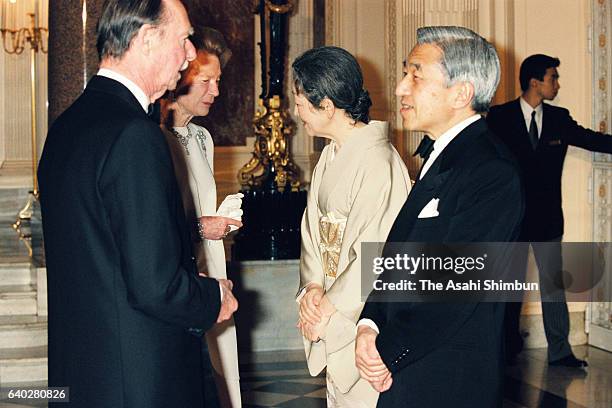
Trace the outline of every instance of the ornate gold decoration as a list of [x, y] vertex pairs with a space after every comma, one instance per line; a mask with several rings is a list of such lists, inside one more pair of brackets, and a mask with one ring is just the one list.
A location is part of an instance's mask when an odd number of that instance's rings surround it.
[[603, 91], [605, 91], [607, 86], [607, 82], [606, 82], [605, 78], [600, 78], [599, 83], [599, 89]]
[[606, 46], [606, 35], [604, 34], [600, 34], [599, 37], [599, 46], [603, 48]]
[[326, 276], [333, 278], [337, 276], [339, 257], [345, 226], [345, 221], [336, 220], [331, 213], [329, 217], [321, 217], [319, 224], [319, 228], [321, 239], [319, 246], [321, 252], [324, 272]]
[[277, 5], [273, 4], [268, 0], [266, 0], [265, 3], [267, 9], [275, 13], [280, 14], [284, 14], [292, 11], [293, 7], [293, 5], [289, 0], [287, 4], [283, 5]]
[[[43, 27], [36, 26], [36, 21], [35, 14], [31, 13], [26, 14], [30, 17], [30, 27], [24, 27], [17, 29], [9, 29], [5, 27], [0, 28], [4, 51], [10, 54], [21, 54], [25, 49], [26, 41], [30, 46], [34, 53], [40, 51], [44, 53], [48, 52], [48, 29]], [[7, 36], [9, 41], [7, 42]]]
[[600, 132], [605, 133], [606, 133], [607, 129], [607, 122], [605, 120], [601, 120], [599, 124], [599, 128]]
[[599, 187], [599, 195], [601, 198], [605, 198], [607, 193], [605, 184], [601, 184]]
[[[28, 199], [23, 208], [19, 211], [13, 227], [18, 233], [24, 242], [32, 235], [26, 232], [22, 232], [21, 228], [23, 220], [30, 220], [33, 214], [33, 210], [34, 204], [38, 199], [37, 160], [38, 162], [37, 146], [36, 89], [36, 74], [37, 68], [36, 59], [36, 55], [39, 51], [43, 53], [48, 53], [48, 28], [37, 26], [37, 16], [33, 13], [28, 13], [30, 20], [30, 26], [15, 29], [3, 27], [0, 30], [4, 51], [10, 54], [20, 55], [25, 49], [28, 43], [30, 47], [30, 52], [31, 116], [31, 155], [32, 177], [32, 189], [29, 193]], [[28, 248], [31, 256], [31, 247]], [[35, 11], [39, 10], [36, 6]]]
[[283, 192], [288, 183], [293, 191], [298, 191], [300, 185], [297, 168], [290, 158], [287, 139], [294, 130], [294, 125], [287, 112], [280, 107], [280, 97], [276, 95], [265, 102], [260, 99], [258, 109], [253, 120], [254, 130], [256, 137], [252, 158], [238, 171], [238, 181], [245, 188], [260, 187], [271, 170], [276, 174], [274, 180], [279, 190]]

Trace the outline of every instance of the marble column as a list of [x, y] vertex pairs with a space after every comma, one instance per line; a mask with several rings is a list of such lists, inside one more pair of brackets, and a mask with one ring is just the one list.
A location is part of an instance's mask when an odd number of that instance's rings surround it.
[[[97, 72], [98, 62], [98, 56], [96, 48], [96, 27], [104, 0], [81, 0], [78, 8], [74, 6], [75, 0], [54, 0], [49, 2], [49, 41], [48, 64], [48, 123], [50, 127], [53, 122], [82, 92], [88, 80]], [[39, 203], [36, 201], [30, 225], [31, 229], [32, 256], [35, 266], [45, 266], [44, 247], [42, 236], [42, 226]]]
[[48, 79], [49, 119], [49, 125], [81, 94], [87, 82], [97, 71], [99, 61], [96, 46], [96, 25], [101, 13], [104, 0], [80, 0], [77, 8], [74, 0], [55, 0], [49, 2], [49, 46], [48, 63], [49, 75]]

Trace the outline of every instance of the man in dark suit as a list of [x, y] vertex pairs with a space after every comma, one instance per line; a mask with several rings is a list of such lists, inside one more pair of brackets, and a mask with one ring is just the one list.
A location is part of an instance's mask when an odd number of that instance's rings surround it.
[[[612, 136], [586, 129], [577, 124], [566, 109], [543, 103], [544, 100], [554, 100], [560, 88], [557, 68], [560, 64], [559, 59], [537, 53], [525, 59], [521, 65], [519, 76], [522, 94], [518, 99], [499, 106], [492, 107], [487, 117], [487, 121], [492, 131], [501, 138], [518, 160], [522, 172], [526, 197], [526, 209], [520, 237], [520, 241], [531, 242], [538, 268], [542, 300], [543, 319], [548, 346], [548, 364], [575, 367], [586, 367], [587, 363], [574, 357], [568, 341], [569, 329], [569, 318], [561, 276], [562, 264], [560, 243], [562, 239], [564, 224], [561, 197], [561, 177], [568, 146], [572, 145], [599, 152], [612, 152]], [[506, 312], [506, 331], [507, 357], [510, 362], [522, 350], [523, 341], [519, 331], [519, 322], [521, 303], [509, 303]], [[526, 269], [528, 252], [524, 251], [514, 259], [517, 269]]]
[[[498, 57], [492, 45], [470, 30], [460, 27], [425, 27], [417, 30], [417, 42], [404, 65], [405, 77], [396, 88], [396, 95], [401, 98], [401, 113], [405, 129], [423, 131], [434, 139], [433, 150], [425, 161], [417, 180], [389, 235], [387, 242], [510, 242], [517, 237], [523, 209], [522, 193], [518, 171], [509, 152], [488, 130], [486, 123], [479, 113], [486, 112], [499, 80], [500, 71]], [[420, 303], [375, 302], [371, 293], [359, 321], [356, 345], [356, 362], [362, 376], [380, 391], [379, 407], [491, 407], [502, 406], [502, 346], [503, 303]]]
[[199, 277], [191, 252], [190, 236], [166, 141], [157, 124], [147, 117], [147, 107], [169, 89], [175, 88], [180, 73], [195, 56], [195, 50], [188, 37], [192, 31], [184, 6], [177, 0], [110, 0], [106, 4], [98, 25], [98, 48], [101, 58], [100, 72], [91, 79], [82, 95], [54, 123], [48, 135], [39, 168], [40, 191], [48, 275], [49, 327], [49, 386], [69, 387], [71, 407], [96, 408], [199, 408], [203, 407], [201, 334], [216, 322], [227, 320], [238, 307], [229, 282]]

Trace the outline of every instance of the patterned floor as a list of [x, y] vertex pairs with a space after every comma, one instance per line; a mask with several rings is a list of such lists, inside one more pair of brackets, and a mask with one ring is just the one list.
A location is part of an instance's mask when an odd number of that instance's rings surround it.
[[[587, 371], [556, 367], [548, 367], [546, 360], [546, 349], [527, 350], [519, 358], [519, 363], [506, 371], [504, 408], [612, 408], [612, 354], [592, 347], [582, 346], [573, 348], [577, 356], [588, 359], [590, 366]], [[278, 407], [287, 408], [325, 408], [325, 379], [321, 376], [314, 378], [310, 377], [302, 360], [303, 353], [261, 353], [256, 357], [260, 362], [241, 365], [244, 408]]]
[[[521, 355], [517, 365], [508, 369], [506, 373], [504, 408], [612, 408], [612, 354], [592, 347], [583, 346], [573, 348], [579, 357], [588, 359], [590, 366], [587, 371], [547, 366], [545, 349], [528, 350]], [[253, 360], [252, 362], [241, 364], [241, 371], [244, 408], [265, 408], [269, 407], [292, 408], [325, 408], [325, 379], [321, 376], [314, 378], [309, 376], [303, 361], [303, 352], [290, 352], [259, 353], [249, 356], [240, 356], [243, 361]], [[40, 401], [17, 405], [4, 400], [0, 402], [0, 408], [46, 407]]]
[[[314, 408], [325, 407], [325, 379], [323, 375], [314, 378], [309, 375], [303, 359], [304, 353], [300, 352], [286, 352], [279, 356], [286, 361], [266, 362], [260, 362], [241, 365], [241, 382], [242, 394], [245, 408], [267, 407], [300, 408]], [[274, 358], [275, 353], [260, 353], [255, 359], [264, 360]]]

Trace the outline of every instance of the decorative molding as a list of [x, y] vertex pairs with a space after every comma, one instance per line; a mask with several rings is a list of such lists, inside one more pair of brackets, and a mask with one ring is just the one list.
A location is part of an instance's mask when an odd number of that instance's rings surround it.
[[599, 164], [595, 163], [593, 169], [593, 226], [594, 242], [612, 242], [612, 166], [605, 164]]
[[[612, 47], [608, 32], [612, 24], [612, 0], [592, 0], [592, 27], [593, 91], [593, 128], [603, 132], [610, 132], [610, 120], [609, 113], [612, 109], [612, 101], [609, 97], [612, 88], [611, 84], [612, 70], [610, 57]], [[595, 153], [593, 163], [592, 189], [593, 199], [593, 242], [612, 242], [612, 159], [610, 155]], [[590, 307], [589, 318], [590, 322], [589, 333], [589, 343], [612, 352], [612, 303], [604, 301], [612, 295], [612, 280], [608, 274], [604, 274], [604, 281], [599, 290], [594, 293], [595, 298]], [[607, 263], [612, 263], [612, 253], [604, 254]]]
[[335, 22], [335, 16], [334, 12], [335, 10], [336, 4], [335, 4], [337, 0], [326, 0], [325, 21], [326, 21], [325, 26], [325, 44], [334, 44], [336, 40], [336, 36], [334, 30], [336, 25]]
[[[606, 163], [595, 163], [593, 169], [593, 193], [594, 197], [593, 214], [593, 226], [594, 242], [612, 242], [612, 166]], [[603, 279], [594, 295], [594, 301], [591, 305], [590, 316], [590, 333], [595, 334], [589, 337], [589, 343], [608, 350], [612, 352], [612, 303], [607, 301], [612, 294], [612, 280], [609, 274], [604, 274]], [[604, 255], [607, 264], [612, 263], [612, 252]]]
[[428, 1], [425, 11], [425, 19], [427, 25], [458, 25], [467, 27], [478, 32], [478, 0], [438, 0], [436, 1]]
[[[611, 119], [609, 114], [612, 110], [612, 100], [609, 95], [612, 91], [612, 62], [611, 58], [612, 50], [612, 42], [609, 37], [610, 26], [612, 28], [612, 0], [592, 0], [592, 28], [593, 88], [593, 128], [602, 132], [608, 133], [612, 132], [611, 127]], [[594, 153], [594, 162], [612, 163], [612, 155], [599, 153]]]
[[387, 29], [385, 42], [387, 51], [387, 61], [385, 69], [385, 76], [387, 84], [387, 94], [388, 108], [387, 119], [389, 123], [389, 131], [391, 140], [399, 147], [398, 141], [401, 137], [401, 126], [399, 132], [396, 127], [398, 104], [395, 95], [395, 89], [397, 85], [397, 66], [400, 62], [397, 57], [397, 15], [396, 10], [397, 2], [394, 0], [386, 0], [385, 4], [386, 8], [386, 15], [385, 17]]

